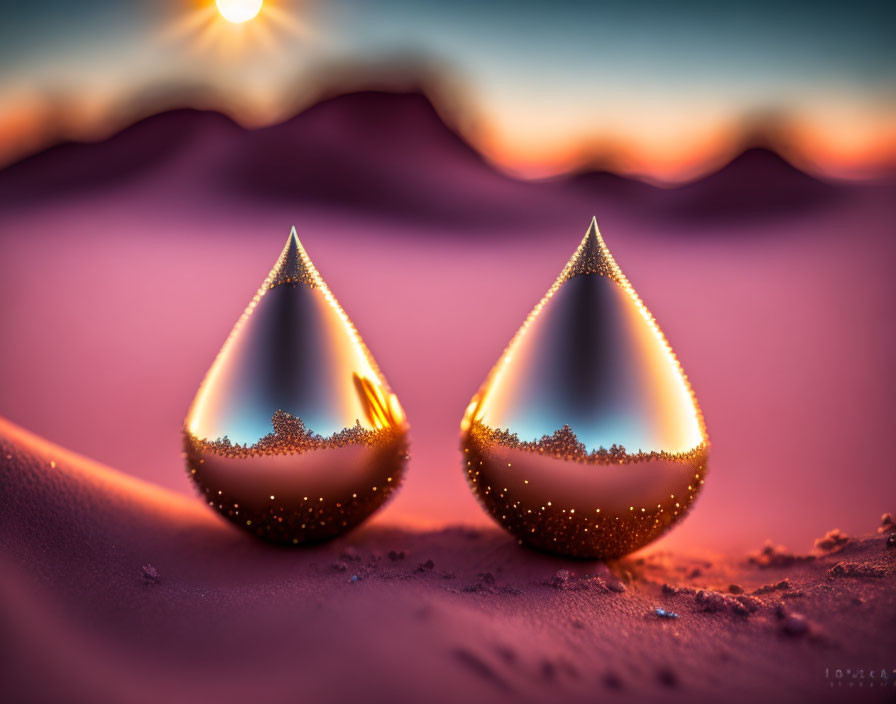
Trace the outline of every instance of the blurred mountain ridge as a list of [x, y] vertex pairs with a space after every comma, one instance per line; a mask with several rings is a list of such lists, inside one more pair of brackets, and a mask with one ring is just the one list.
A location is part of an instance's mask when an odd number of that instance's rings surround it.
[[193, 109], [174, 109], [151, 115], [98, 142], [63, 142], [0, 169], [0, 204], [33, 204], [117, 189], [144, 188], [172, 199], [242, 198], [323, 208], [337, 206], [367, 213], [462, 224], [475, 214], [477, 222], [502, 221], [512, 216], [521, 200], [538, 197], [559, 210], [584, 200], [638, 208], [659, 217], [683, 220], [747, 218], [821, 206], [853, 187], [847, 184], [823, 181], [804, 172], [767, 147], [750, 147], [714, 172], [686, 184], [665, 188], [607, 170], [584, 170], [541, 181], [520, 180], [489, 164], [440, 114], [423, 90], [398, 91], [364, 90], [327, 97], [278, 124], [256, 129], [243, 128], [223, 113]]

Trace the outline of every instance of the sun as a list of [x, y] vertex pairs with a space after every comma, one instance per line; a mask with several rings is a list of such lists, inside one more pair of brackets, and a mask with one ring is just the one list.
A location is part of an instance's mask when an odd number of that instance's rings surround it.
[[216, 5], [218, 10], [222, 17], [231, 22], [237, 24], [246, 22], [257, 16], [261, 9], [263, 4], [263, 0], [216, 0]]
[[243, 60], [251, 55], [263, 52], [270, 55], [279, 51], [284, 43], [299, 38], [309, 41], [313, 40], [314, 33], [303, 14], [284, 9], [291, 3], [285, 0], [192, 0], [193, 7], [176, 18], [161, 30], [161, 40], [166, 43], [186, 43], [190, 50], [204, 56], [210, 53], [223, 60]]

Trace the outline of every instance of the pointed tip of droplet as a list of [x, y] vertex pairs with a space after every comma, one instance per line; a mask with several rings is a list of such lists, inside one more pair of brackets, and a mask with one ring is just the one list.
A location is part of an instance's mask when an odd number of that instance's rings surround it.
[[296, 227], [292, 226], [285, 245], [269, 277], [268, 289], [287, 283], [304, 283], [311, 286], [315, 285], [312, 265], [297, 234]]
[[284, 251], [288, 251], [292, 250], [297, 252], [301, 259], [301, 253], [304, 252], [304, 248], [298, 235], [296, 227], [293, 225], [290, 229], [289, 235], [288, 235]]
[[564, 280], [578, 275], [599, 274], [615, 279], [619, 279], [619, 272], [614, 260], [605, 245], [595, 216], [592, 218], [584, 237], [569, 261], [563, 275]]
[[603, 240], [596, 217], [597, 216], [593, 216], [586, 231], [585, 237], [583, 239], [580, 249], [584, 248], [586, 245], [596, 247], [601, 250], [606, 251], [606, 247]]

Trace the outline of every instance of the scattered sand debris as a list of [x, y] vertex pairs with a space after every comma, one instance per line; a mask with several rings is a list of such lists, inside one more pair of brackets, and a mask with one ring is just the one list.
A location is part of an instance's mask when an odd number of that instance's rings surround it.
[[568, 591], [598, 590], [603, 591], [620, 591], [624, 590], [624, 585], [619, 584], [623, 589], [614, 589], [602, 579], [599, 577], [588, 575], [578, 578], [569, 570], [562, 569], [557, 571], [553, 577], [545, 584], [559, 590]]
[[141, 572], [141, 576], [145, 584], [158, 584], [160, 581], [160, 576], [155, 567], [150, 564], [142, 565]]
[[776, 591], [782, 591], [791, 589], [791, 583], [788, 577], [774, 584], [761, 586], [752, 592], [753, 595], [758, 595], [770, 593]]
[[762, 568], [777, 567], [786, 567], [801, 562], [811, 561], [815, 559], [815, 555], [798, 555], [781, 545], [776, 545], [770, 540], [765, 543], [761, 550], [750, 555], [748, 561]]
[[834, 577], [876, 578], [886, 576], [883, 570], [874, 566], [857, 563], [838, 562], [828, 570], [828, 574]]
[[596, 590], [620, 593], [627, 591], [626, 587], [617, 576], [602, 564], [595, 569], [598, 574], [588, 574], [578, 577], [571, 571], [563, 569], [556, 572], [552, 579], [544, 583], [555, 588], [565, 590]]
[[742, 615], [748, 615], [756, 612], [763, 605], [761, 601], [754, 597], [746, 595], [738, 595], [730, 602], [732, 611], [737, 614]]
[[838, 529], [829, 530], [822, 538], [815, 540], [815, 548], [824, 553], [831, 553], [839, 550], [852, 540], [849, 536]]
[[493, 593], [496, 591], [495, 586], [496, 581], [494, 575], [490, 572], [486, 572], [478, 574], [478, 581], [463, 588], [463, 591], [469, 593]]
[[791, 590], [793, 591], [788, 591], [782, 594], [780, 598], [787, 599], [795, 599], [804, 598], [807, 596], [806, 593], [800, 590]]
[[[621, 593], [627, 590], [625, 584], [605, 565], [601, 565], [597, 567], [595, 577], [601, 580], [605, 583], [607, 589], [614, 592]], [[633, 581], [631, 574], [627, 572], [626, 574], [629, 582]]]
[[717, 612], [725, 609], [728, 607], [726, 596], [720, 593], [706, 590], [699, 590], [695, 596], [695, 601], [697, 605], [702, 611], [711, 612]]
[[572, 573], [567, 570], [558, 570], [551, 580], [547, 582], [548, 585], [561, 589], [565, 588], [572, 578]]
[[747, 616], [758, 611], [763, 604], [760, 600], [752, 596], [744, 595], [733, 596], [710, 590], [699, 590], [695, 596], [695, 602], [700, 610], [707, 612], [719, 612], [725, 610], [729, 610], [736, 615]]

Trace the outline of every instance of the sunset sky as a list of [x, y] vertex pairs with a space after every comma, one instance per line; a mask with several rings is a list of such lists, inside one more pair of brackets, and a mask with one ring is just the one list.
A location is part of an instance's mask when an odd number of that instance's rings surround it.
[[258, 17], [243, 24], [230, 24], [217, 13], [213, 0], [84, 1], [48, 0], [6, 5], [0, 25], [0, 164], [61, 138], [97, 139], [150, 111], [176, 105], [223, 109], [247, 126], [263, 125], [283, 119], [311, 101], [326, 85], [392, 85], [406, 76], [436, 77], [443, 109], [458, 108], [462, 131], [488, 157], [511, 171], [537, 177], [591, 162], [668, 181], [687, 178], [727, 158], [741, 146], [744, 133], [773, 132], [779, 148], [804, 165], [837, 175], [869, 176], [896, 162], [896, 4], [865, 0], [849, 3], [819, 2], [675, 3], [645, 1], [612, 3], [454, 0], [266, 0]]

